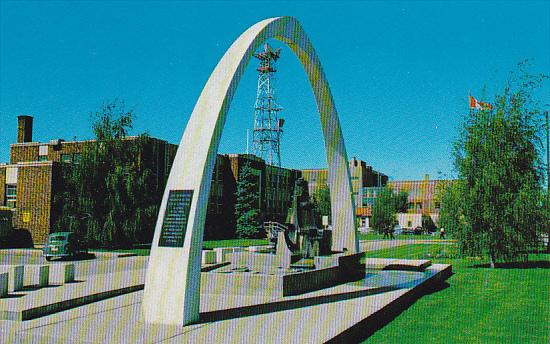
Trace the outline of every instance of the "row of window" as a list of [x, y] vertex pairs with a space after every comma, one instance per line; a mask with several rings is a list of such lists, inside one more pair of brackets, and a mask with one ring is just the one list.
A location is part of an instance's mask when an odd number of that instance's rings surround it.
[[[80, 163], [81, 159], [81, 154], [79, 153], [75, 153], [73, 154], [61, 154], [60, 158], [61, 162], [69, 163], [73, 163], [77, 164]], [[38, 160], [39, 161], [48, 161], [48, 156], [46, 155], [39, 155]]]
[[14, 184], [6, 184], [5, 187], [5, 206], [11, 208], [15, 208], [16, 206], [16, 185]]
[[[408, 211], [409, 210], [421, 210], [423, 206], [421, 202], [420, 202], [415, 203], [411, 202], [407, 204]], [[377, 197], [368, 197], [364, 196], [363, 199], [363, 206], [373, 206], [375, 202], [376, 198]], [[439, 209], [440, 207], [440, 203], [438, 202], [434, 202], [433, 204], [435, 209]]]

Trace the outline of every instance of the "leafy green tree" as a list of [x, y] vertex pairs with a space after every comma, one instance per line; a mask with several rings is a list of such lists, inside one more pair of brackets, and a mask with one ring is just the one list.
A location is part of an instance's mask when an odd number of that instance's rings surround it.
[[311, 197], [311, 203], [313, 204], [313, 208], [316, 220], [316, 225], [321, 229], [322, 221], [322, 216], [329, 216], [329, 223], [331, 223], [331, 207], [330, 192], [329, 187], [325, 185], [320, 188], [314, 191], [313, 195]]
[[461, 237], [469, 233], [462, 228], [466, 225], [463, 207], [463, 184], [460, 180], [455, 183], [452, 183], [437, 191], [439, 192], [441, 201], [439, 222], [439, 226], [448, 232], [453, 233], [453, 237], [457, 239], [465, 245], [470, 244], [474, 244], [475, 240], [469, 240]]
[[92, 246], [127, 246], [137, 242], [151, 242], [164, 185], [158, 181], [163, 179], [156, 175], [152, 167], [152, 162], [148, 155], [147, 144], [150, 139], [146, 134], [133, 138], [127, 138], [128, 130], [132, 128], [134, 112], [125, 110], [123, 102], [116, 100], [105, 104], [92, 117], [96, 140], [88, 142], [78, 163], [66, 166], [60, 179], [61, 191], [54, 196], [54, 207], [58, 211], [54, 227], [58, 230], [70, 230], [81, 233]]
[[245, 163], [242, 168], [239, 174], [239, 179], [237, 183], [235, 211], [236, 223], [235, 231], [239, 238], [260, 238], [262, 233], [260, 226], [259, 219], [258, 198], [258, 182], [257, 177], [253, 174], [253, 170], [249, 163]]
[[408, 193], [405, 191], [400, 191], [399, 193], [395, 194], [394, 195], [395, 208], [397, 213], [406, 213], [408, 210]]
[[421, 219], [422, 223], [422, 228], [427, 231], [429, 232], [433, 232], [436, 228], [436, 226], [433, 220], [429, 214], [423, 214]]
[[[379, 232], [382, 232], [393, 229], [398, 222], [396, 217], [396, 213], [403, 210], [404, 207], [406, 211], [406, 202], [408, 197], [407, 193], [403, 191], [397, 194], [389, 186], [385, 186], [376, 199], [373, 205], [371, 213], [371, 224], [374, 229]], [[404, 199], [405, 203], [402, 203]]]
[[455, 167], [458, 173], [459, 183], [447, 190], [442, 200], [441, 224], [458, 238], [462, 252], [466, 254], [489, 256], [492, 268], [498, 260], [510, 260], [536, 242], [537, 234], [545, 230], [542, 191], [543, 176], [539, 156], [541, 128], [541, 113], [532, 97], [533, 90], [541, 84], [545, 77], [522, 74], [518, 77], [514, 74], [510, 82], [501, 95], [496, 96], [494, 103], [494, 110], [471, 111], [465, 118], [459, 137], [454, 146]]

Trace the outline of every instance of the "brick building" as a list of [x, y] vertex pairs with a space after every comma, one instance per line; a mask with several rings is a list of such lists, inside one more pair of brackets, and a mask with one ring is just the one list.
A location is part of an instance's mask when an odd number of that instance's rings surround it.
[[[446, 186], [455, 181], [451, 180], [430, 180], [427, 174], [423, 180], [411, 180], [391, 181], [387, 184], [397, 193], [404, 190], [408, 195], [407, 213], [398, 215], [399, 224], [405, 228], [413, 228], [421, 225], [421, 215], [429, 215], [436, 225], [439, 219], [439, 211], [440, 207], [439, 198], [441, 193]], [[368, 187], [364, 189], [363, 205], [368, 208], [368, 215], [370, 219], [370, 210], [383, 187]]]
[[295, 181], [301, 177], [301, 171], [273, 166], [265, 163], [263, 159], [251, 154], [227, 154], [218, 155], [213, 173], [205, 229], [206, 238], [218, 238], [229, 237], [232, 233], [226, 229], [234, 226], [234, 208], [236, 200], [235, 194], [240, 173], [245, 164], [250, 164], [253, 175], [257, 178], [258, 206], [261, 221], [272, 221], [285, 222], [291, 203]]
[[[440, 197], [441, 193], [448, 184], [455, 182], [452, 180], [430, 180], [427, 174], [423, 180], [415, 180], [393, 181], [389, 183], [395, 192], [404, 191], [408, 193], [408, 214], [425, 215], [430, 215], [435, 223], [438, 223], [440, 206]], [[404, 227], [409, 227], [410, 217], [403, 217], [408, 220], [401, 221], [400, 225]]]
[[[0, 206], [5, 206], [13, 210], [13, 227], [29, 231], [35, 244], [44, 243], [56, 219], [57, 210], [54, 202], [54, 195], [63, 187], [62, 170], [72, 164], [78, 164], [82, 155], [95, 140], [75, 141], [53, 140], [47, 143], [32, 142], [33, 118], [29, 116], [18, 116], [17, 142], [10, 145], [10, 164], [0, 164]], [[290, 204], [295, 180], [301, 176], [300, 171], [267, 165], [265, 161], [253, 155], [243, 154], [218, 155], [213, 174], [206, 223], [206, 232], [214, 237], [225, 237], [233, 232], [227, 228], [233, 225], [236, 187], [240, 171], [246, 162], [250, 163], [258, 180], [259, 208], [262, 219], [284, 221]], [[140, 151], [135, 160], [145, 164], [155, 172], [160, 189], [163, 190], [178, 146], [156, 138], [146, 138], [147, 142]], [[138, 137], [127, 137], [128, 143]]]
[[[29, 231], [35, 244], [44, 243], [56, 218], [57, 210], [54, 204], [54, 194], [63, 187], [62, 170], [71, 164], [78, 164], [83, 153], [94, 141], [94, 140], [65, 142], [64, 140], [53, 140], [47, 143], [37, 142], [32, 142], [33, 118], [29, 116], [18, 116], [18, 125], [17, 142], [10, 145], [10, 163], [0, 165], [0, 204], [13, 210], [13, 227]], [[167, 178], [177, 146], [155, 138], [147, 138], [138, 158], [140, 163], [147, 164], [156, 172], [157, 178], [156, 182], [163, 188]], [[128, 143], [138, 137], [127, 137]]]
[[[370, 166], [363, 161], [354, 157], [348, 161], [352, 188], [355, 203], [356, 213], [356, 217], [360, 226], [365, 225], [365, 221], [370, 215], [370, 209], [363, 203], [365, 188], [369, 187], [382, 186], [386, 185], [388, 181], [388, 176], [380, 172], [376, 171]], [[312, 195], [320, 189], [329, 186], [327, 181], [328, 175], [327, 169], [306, 169], [302, 171], [303, 178], [308, 182], [309, 195]]]

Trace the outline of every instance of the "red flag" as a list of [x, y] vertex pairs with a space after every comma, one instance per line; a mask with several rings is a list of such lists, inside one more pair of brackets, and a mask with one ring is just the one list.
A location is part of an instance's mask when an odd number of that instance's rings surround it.
[[493, 108], [493, 107], [490, 103], [486, 103], [479, 101], [470, 95], [469, 98], [470, 108], [473, 109], [492, 110]]

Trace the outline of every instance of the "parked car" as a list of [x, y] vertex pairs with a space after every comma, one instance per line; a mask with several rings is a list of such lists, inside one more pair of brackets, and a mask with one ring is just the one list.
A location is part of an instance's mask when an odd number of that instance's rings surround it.
[[371, 228], [365, 227], [358, 227], [358, 232], [363, 233], [370, 233], [375, 231]]
[[84, 242], [80, 240], [76, 234], [72, 232], [57, 232], [49, 235], [47, 242], [43, 249], [43, 254], [46, 260], [49, 261], [53, 258], [66, 258], [70, 257], [72, 258], [88, 253], [87, 247]]
[[403, 229], [400, 225], [396, 225], [393, 229], [393, 233], [396, 234], [403, 234]]
[[414, 229], [414, 233], [415, 235], [419, 235], [423, 234], [424, 231], [422, 227], [420, 226], [419, 226]]

